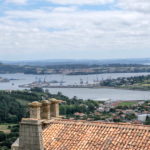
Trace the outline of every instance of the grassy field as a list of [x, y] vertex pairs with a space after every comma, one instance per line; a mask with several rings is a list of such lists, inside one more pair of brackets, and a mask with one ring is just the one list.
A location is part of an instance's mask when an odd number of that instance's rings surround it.
[[126, 101], [128, 102], [123, 102], [119, 103], [118, 107], [119, 106], [128, 106], [129, 107], [134, 105], [138, 103], [135, 101], [136, 102], [130, 101]]
[[9, 130], [8, 126], [12, 126], [16, 124], [0, 124], [0, 131], [3, 131], [5, 133], [10, 133], [10, 128]]
[[27, 105], [29, 102], [25, 100], [21, 99], [16, 99], [16, 101], [17, 101], [22, 105]]

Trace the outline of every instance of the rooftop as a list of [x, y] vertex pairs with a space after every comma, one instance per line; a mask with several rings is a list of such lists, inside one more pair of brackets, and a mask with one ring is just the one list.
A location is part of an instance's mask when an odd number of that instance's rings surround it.
[[92, 122], [82, 121], [60, 120], [53, 120], [48, 123], [44, 129], [42, 135], [43, 133], [44, 148], [47, 150], [149, 150], [150, 148], [150, 126], [138, 125], [131, 124], [117, 123]]

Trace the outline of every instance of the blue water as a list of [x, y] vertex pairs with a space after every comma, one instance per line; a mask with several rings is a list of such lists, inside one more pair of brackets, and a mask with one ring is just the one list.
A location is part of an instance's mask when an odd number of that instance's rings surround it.
[[[100, 80], [110, 78], [127, 77], [134, 76], [145, 75], [150, 74], [150, 73], [112, 73], [110, 74], [90, 75], [69, 76], [64, 75], [35, 75], [15, 74], [0, 74], [0, 77], [2, 77], [10, 79], [19, 79], [17, 80], [11, 80], [10, 82], [6, 83], [0, 83], [0, 90], [23, 90], [17, 86], [24, 84], [27, 84], [39, 79], [44, 80], [45, 77], [46, 81], [56, 80], [60, 81], [63, 80], [67, 83], [64, 84], [78, 84], [80, 83], [80, 79], [83, 79], [84, 82], [89, 81], [89, 83], [93, 83], [93, 80], [95, 80], [98, 78]], [[136, 91], [117, 89], [104, 88], [96, 89], [88, 89], [74, 88], [76, 89], [69, 88], [65, 89], [67, 88], [51, 88], [48, 90], [52, 93], [62, 92], [65, 95], [71, 97], [76, 96], [79, 98], [88, 99], [101, 100], [106, 99], [119, 100], [146, 100], [150, 99], [150, 91]]]

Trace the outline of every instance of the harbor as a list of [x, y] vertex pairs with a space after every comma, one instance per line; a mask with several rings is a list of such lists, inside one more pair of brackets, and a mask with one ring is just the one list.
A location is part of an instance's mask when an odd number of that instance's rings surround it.
[[[19, 74], [0, 74], [0, 77], [8, 79], [18, 79], [16, 80], [10, 80], [9, 82], [1, 83], [0, 84], [0, 89], [3, 90], [19, 90], [30, 89], [30, 87], [37, 86], [39, 80], [42, 84], [38, 85], [40, 86], [42, 85], [44, 89], [45, 89], [49, 90], [51, 94], [56, 94], [59, 92], [71, 98], [75, 96], [77, 96], [77, 97], [85, 100], [90, 99], [98, 100], [105, 99], [112, 99], [113, 101], [124, 100], [146, 100], [150, 99], [150, 91], [141, 91], [121, 89], [101, 88], [96, 88], [100, 85], [93, 85], [95, 86], [92, 85], [97, 83], [96, 82], [96, 78], [98, 78], [100, 82], [103, 78], [103, 80], [110, 78], [115, 79], [119, 77], [127, 77], [144, 75], [148, 75], [148, 73], [115, 73], [111, 74], [95, 75], [88, 75], [70, 76], [64, 75], [64, 77], [61, 75], [46, 75], [48, 76], [42, 75], [30, 75], [18, 73]], [[80, 84], [80, 79], [84, 80], [83, 81], [83, 85]], [[47, 84], [43, 83], [46, 76], [45, 82], [46, 80]], [[87, 87], [87, 79], [89, 85]], [[34, 84], [32, 83], [37, 82]], [[60, 82], [64, 81], [63, 82], [63, 83]], [[85, 88], [80, 88], [83, 87]]]
[[100, 87], [101, 80], [100, 82], [98, 78], [95, 80], [93, 80], [93, 83], [89, 83], [88, 79], [87, 81], [85, 81], [82, 79], [81, 78], [79, 83], [69, 84], [65, 84], [66, 82], [62, 80], [60, 81], [55, 80], [51, 81], [46, 81], [44, 77], [44, 80], [39, 79], [39, 80], [32, 82], [28, 84], [19, 85], [20, 88], [32, 88], [36, 87], [43, 88], [96, 88]]

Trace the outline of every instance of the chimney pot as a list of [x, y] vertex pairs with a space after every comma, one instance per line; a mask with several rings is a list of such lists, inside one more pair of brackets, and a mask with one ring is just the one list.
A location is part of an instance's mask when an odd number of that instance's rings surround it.
[[64, 102], [62, 100], [58, 100], [54, 98], [48, 100], [51, 102], [51, 107], [50, 108], [51, 112], [51, 116], [56, 118], [59, 117], [59, 103]]
[[40, 102], [36, 101], [28, 104], [29, 105], [30, 113], [30, 118], [39, 119], [41, 119], [40, 114], [40, 108], [42, 104]]
[[46, 100], [42, 100], [41, 103], [42, 103], [41, 112], [41, 118], [44, 119], [50, 119], [50, 103], [51, 105], [50, 101]]

